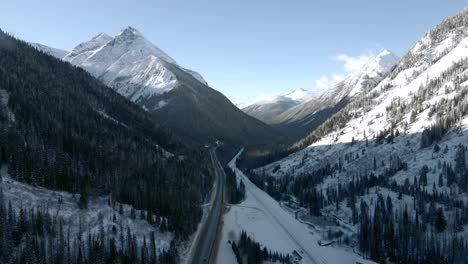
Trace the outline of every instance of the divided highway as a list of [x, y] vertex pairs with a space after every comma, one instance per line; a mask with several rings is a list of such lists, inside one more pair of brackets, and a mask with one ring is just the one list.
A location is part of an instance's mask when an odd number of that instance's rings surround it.
[[189, 263], [195, 264], [202, 263], [212, 263], [212, 260], [217, 256], [213, 256], [216, 245], [216, 240], [223, 210], [223, 203], [225, 179], [225, 173], [216, 155], [216, 151], [213, 147], [210, 151], [210, 155], [216, 177], [216, 182], [213, 188], [215, 192], [214, 196], [211, 201], [212, 203], [205, 222], [199, 231], [200, 232], [193, 251], [193, 255], [192, 259]]

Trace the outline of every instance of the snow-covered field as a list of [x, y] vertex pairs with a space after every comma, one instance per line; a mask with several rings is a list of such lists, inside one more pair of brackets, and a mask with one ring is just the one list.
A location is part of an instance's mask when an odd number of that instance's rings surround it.
[[242, 179], [246, 187], [246, 196], [244, 201], [238, 205], [230, 205], [228, 212], [224, 215], [223, 224], [222, 236], [218, 258], [218, 263], [237, 263], [228, 240], [237, 240], [242, 230], [244, 230], [259, 243], [274, 251], [292, 254], [294, 249], [301, 254], [303, 258], [303, 263], [318, 263], [322, 264], [327, 263], [353, 263], [358, 256], [351, 252], [329, 246], [325, 247], [317, 245], [321, 237], [315, 233], [304, 224], [295, 219], [291, 213], [283, 209], [280, 204], [253, 184], [236, 166], [236, 160], [242, 152], [241, 150], [228, 165], [235, 171], [238, 178]]
[[37, 187], [19, 182], [11, 178], [7, 171], [7, 166], [3, 165], [0, 172], [1, 179], [1, 183], [6, 203], [11, 202], [13, 208], [20, 209], [40, 209], [48, 212], [57, 219], [62, 219], [66, 230], [70, 229], [70, 236], [75, 237], [80, 233], [85, 240], [89, 232], [92, 234], [98, 234], [101, 226], [104, 228], [105, 232], [112, 233], [113, 228], [119, 231], [121, 226], [126, 230], [128, 226], [132, 233], [136, 236], [138, 243], [142, 243], [144, 237], [149, 238], [151, 233], [155, 232], [156, 244], [158, 250], [167, 250], [174, 236], [171, 232], [160, 233], [158, 228], [150, 224], [145, 220], [140, 220], [140, 211], [136, 209], [136, 219], [131, 218], [131, 206], [122, 204], [123, 214], [119, 213], [119, 205], [111, 206], [109, 196], [91, 198], [87, 209], [80, 209], [78, 205], [79, 195], [66, 192], [54, 191], [41, 187]]

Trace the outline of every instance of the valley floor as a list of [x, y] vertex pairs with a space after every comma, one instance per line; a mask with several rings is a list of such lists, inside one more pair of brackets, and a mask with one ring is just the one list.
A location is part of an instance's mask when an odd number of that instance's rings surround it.
[[353, 263], [358, 256], [357, 254], [329, 246], [325, 247], [319, 246], [318, 243], [320, 236], [312, 231], [304, 224], [295, 219], [293, 215], [282, 208], [279, 203], [267, 194], [255, 186], [236, 166], [236, 160], [242, 152], [241, 150], [228, 165], [235, 171], [239, 180], [242, 179], [246, 188], [246, 194], [245, 199], [240, 205], [230, 205], [226, 213], [223, 218], [223, 226], [221, 243], [217, 259], [217, 263], [237, 263], [229, 241], [237, 241], [242, 230], [262, 245], [273, 251], [292, 255], [293, 251], [298, 252], [303, 258], [301, 263], [315, 263], [319, 264], [332, 263]]

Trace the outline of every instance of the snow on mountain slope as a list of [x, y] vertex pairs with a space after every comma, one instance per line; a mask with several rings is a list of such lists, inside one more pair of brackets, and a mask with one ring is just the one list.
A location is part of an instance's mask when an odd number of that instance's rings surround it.
[[[98, 34], [89, 41], [80, 44], [70, 53], [64, 57], [64, 60], [83, 68], [102, 81], [109, 86], [114, 88], [119, 93], [133, 101], [138, 102], [143, 99], [162, 94], [171, 90], [177, 85], [177, 78], [167, 67], [166, 63], [177, 65], [176, 61], [160, 49], [150, 42], [137, 30], [131, 27], [127, 27], [120, 32], [117, 36], [113, 38], [103, 33]], [[206, 84], [200, 74], [190, 70], [185, 70], [198, 80]]]
[[87, 42], [82, 43], [66, 56], [64, 60], [84, 69], [108, 86], [127, 98], [134, 102], [146, 111], [150, 112], [155, 121], [173, 131], [180, 136], [204, 143], [220, 140], [224, 142], [240, 142], [244, 143], [248, 141], [263, 142], [269, 141], [280, 136], [277, 131], [244, 113], [232, 104], [224, 95], [210, 87], [199, 73], [184, 68], [177, 64], [170, 56], [150, 42], [136, 28], [126, 27], [114, 38], [102, 33], [97, 35]]
[[276, 123], [289, 123], [303, 120], [312, 114], [325, 108], [334, 106], [335, 105], [346, 97], [352, 97], [357, 95], [364, 90], [368, 90], [376, 85], [383, 77], [398, 61], [398, 57], [389, 51], [388, 50], [384, 50], [376, 56], [370, 59], [360, 70], [351, 73], [346, 76], [344, 80], [327, 89], [322, 93], [313, 97], [308, 101], [293, 107], [276, 118]]
[[[382, 131], [399, 130], [400, 136], [416, 143], [415, 137], [419, 139], [423, 130], [450, 113], [449, 111], [437, 115], [433, 113], [444, 110], [444, 105], [465, 100], [466, 88], [459, 85], [468, 79], [467, 69], [468, 47], [468, 24], [461, 20], [460, 25], [451, 27], [444, 23], [429, 32], [417, 42], [390, 73], [377, 85], [362, 96], [356, 99], [304, 139], [296, 145], [304, 149], [293, 154], [282, 160], [262, 168], [272, 175], [298, 174], [307, 171], [325, 161], [338, 160], [344, 151], [357, 148], [352, 142], [363, 142], [378, 138]], [[394, 150], [404, 152], [409, 146], [403, 146]], [[279, 164], [281, 168], [273, 172], [273, 168], [278, 168]], [[415, 146], [411, 151], [415, 151], [419, 148]], [[406, 140], [401, 144], [405, 145]]]
[[37, 43], [30, 43], [30, 45], [37, 49], [46, 53], [59, 59], [63, 59], [69, 52], [64, 50], [54, 48], [44, 45]]
[[250, 104], [246, 103], [247, 104], [240, 104], [244, 107], [241, 108], [246, 108], [252, 105], [260, 105], [279, 102], [282, 101], [293, 101], [297, 103], [303, 102], [308, 100], [311, 97], [315, 95], [312, 92], [302, 88], [298, 88], [300, 89], [295, 89], [289, 92], [274, 95], [269, 98], [259, 100]]
[[[394, 254], [399, 257], [426, 264], [427, 252], [440, 252], [438, 257], [450, 263], [467, 263], [468, 259], [464, 249], [457, 248], [457, 243], [468, 243], [468, 218], [461, 216], [468, 206], [468, 80], [468, 9], [445, 20], [421, 38], [379, 84], [352, 99], [349, 104], [294, 146], [295, 152], [279, 161], [254, 170], [252, 178], [265, 177], [259, 184], [268, 183], [264, 190], [273, 189], [285, 190], [280, 197], [293, 202], [302, 210], [298, 218], [326, 227], [330, 233], [341, 233], [337, 238], [323, 233], [324, 240], [347, 241], [363, 254], [379, 261]], [[395, 235], [413, 241], [420, 239], [422, 244], [405, 243], [405, 239], [398, 239], [391, 249], [384, 248], [392, 239], [376, 230], [377, 225]], [[420, 228], [421, 232], [416, 234], [407, 231]], [[375, 233], [367, 241], [366, 234]], [[375, 248], [384, 250], [376, 254]]]
[[299, 98], [302, 100], [293, 101], [288, 98], [278, 97], [277, 101], [272, 103], [256, 104], [243, 109], [243, 111], [275, 127], [280, 131], [287, 135], [289, 141], [292, 142], [299, 140], [318, 127], [330, 117], [347, 105], [352, 98], [368, 91], [382, 80], [385, 75], [396, 63], [398, 58], [388, 50], [384, 50], [376, 56], [372, 58], [360, 69], [347, 75], [343, 80], [318, 93], [310, 91], [301, 91]]
[[350, 96], [356, 95], [362, 91], [362, 89], [371, 88], [376, 85], [374, 82], [379, 80], [398, 62], [399, 58], [391, 52], [389, 50], [385, 49], [375, 57], [370, 59], [363, 67], [361, 70], [351, 75], [347, 78], [348, 86], [353, 87], [351, 91], [347, 94]]
[[305, 89], [301, 88], [297, 89], [294, 89], [293, 91], [280, 95], [279, 97], [287, 98], [292, 100], [300, 102], [305, 101], [310, 97], [314, 95], [313, 94], [312, 91], [309, 91]]
[[77, 46], [68, 54], [62, 59], [76, 65], [80, 65], [86, 60], [97, 52], [101, 48], [106, 44], [112, 40], [112, 37], [104, 33], [99, 33], [93, 37], [90, 41], [82, 43]]
[[313, 96], [311, 92], [304, 89], [300, 88], [287, 93], [276, 95], [274, 97], [251, 104], [243, 107], [242, 111], [268, 124], [273, 122], [276, 116], [301, 103], [306, 101]]

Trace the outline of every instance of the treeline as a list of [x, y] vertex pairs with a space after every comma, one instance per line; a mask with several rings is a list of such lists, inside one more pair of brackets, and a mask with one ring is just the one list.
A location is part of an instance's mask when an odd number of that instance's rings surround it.
[[[361, 154], [365, 158], [368, 153], [366, 149], [380, 147], [380, 144], [393, 144], [394, 137], [401, 136], [388, 130], [383, 133], [377, 144], [360, 143], [363, 148], [343, 154], [332, 165], [328, 161], [312, 171], [296, 176], [271, 177], [261, 173], [246, 173], [253, 183], [279, 201], [288, 201], [292, 195], [300, 206], [308, 209], [311, 216], [322, 216], [322, 211], [325, 207], [334, 206], [337, 211], [343, 210], [341, 202], [345, 201], [346, 206], [350, 211], [349, 222], [358, 227], [358, 240], [361, 251], [379, 263], [390, 261], [398, 263], [466, 263], [468, 241], [463, 235], [464, 226], [468, 223], [468, 204], [462, 200], [457, 199], [452, 195], [468, 193], [468, 173], [466, 157], [467, 148], [461, 144], [451, 149], [446, 145], [442, 147], [437, 144], [433, 145], [433, 155], [448, 155], [449, 151], [455, 153], [453, 163], [439, 160], [434, 166], [422, 164], [418, 172], [398, 184], [393, 177], [397, 172], [408, 170], [408, 164], [394, 152], [386, 159], [381, 159], [377, 156], [370, 156], [371, 161], [367, 161], [366, 169], [354, 171], [347, 164], [355, 162]], [[413, 198], [413, 206], [400, 211], [392, 205], [394, 201], [388, 196], [386, 200], [378, 193], [376, 206], [371, 210], [363, 198], [370, 194], [371, 187], [377, 194], [380, 186], [398, 194], [397, 199], [403, 202], [405, 194]], [[351, 179], [332, 184], [325, 185], [321, 183], [344, 173]], [[337, 242], [349, 244], [351, 237], [340, 237]], [[437, 181], [430, 183], [428, 174], [438, 174]], [[402, 229], [403, 225], [409, 229]]]
[[263, 261], [268, 261], [276, 263], [285, 263], [289, 264], [292, 263], [292, 257], [288, 254], [285, 255], [277, 252], [272, 252], [265, 247], [263, 247], [257, 242], [249, 236], [247, 235], [245, 231], [242, 231], [240, 238], [238, 242], [232, 241], [231, 246], [236, 258], [238, 264], [260, 264], [265, 262]]
[[285, 146], [276, 146], [275, 148], [271, 148], [256, 150], [251, 150], [247, 148], [238, 159], [237, 162], [238, 166], [247, 169], [252, 169], [264, 166], [270, 164], [287, 156], [294, 151], [290, 150]]
[[[453, 16], [449, 17], [445, 19], [434, 28], [429, 31], [426, 35], [431, 41], [429, 43], [434, 44], [438, 43], [444, 40], [445, 37], [456, 29], [461, 28], [468, 26], [468, 12], [465, 8], [463, 11]], [[408, 68], [413, 67], [415, 62], [419, 60], [421, 56], [424, 56], [419, 52], [415, 53], [410, 50], [402, 57], [401, 63], [397, 64], [394, 70], [390, 72], [389, 77], [391, 79], [395, 78], [398, 74]], [[461, 38], [452, 38], [454, 48], [461, 40]], [[427, 47], [427, 43], [417, 43], [422, 45], [421, 50]], [[442, 51], [438, 58], [435, 59], [436, 62], [441, 56], [445, 55]]]
[[349, 198], [365, 194], [368, 189], [372, 187], [385, 185], [388, 178], [403, 168], [403, 164], [398, 157], [392, 154], [389, 158], [389, 164], [396, 164], [384, 170], [383, 174], [376, 175], [373, 171], [367, 175], [360, 175], [346, 182], [340, 183], [321, 188], [320, 185], [326, 177], [331, 177], [340, 171], [344, 171], [343, 164], [337, 163], [333, 165], [327, 163], [319, 168], [304, 174], [295, 177], [289, 176], [277, 177], [267, 176], [263, 174], [258, 174], [250, 172], [246, 173], [251, 181], [275, 199], [279, 201], [287, 201], [291, 195], [295, 197], [300, 206], [304, 207], [309, 209], [311, 215], [320, 216], [322, 208], [332, 204], [337, 204]]
[[[416, 93], [412, 94], [409, 101], [397, 96], [386, 109], [387, 118], [390, 124], [391, 132], [398, 122], [402, 122], [406, 114], [410, 112], [410, 123], [414, 122], [418, 114], [430, 107], [429, 117], [435, 116], [436, 121], [432, 127], [424, 129], [421, 146], [425, 147], [440, 139], [449, 129], [454, 128], [464, 115], [468, 114], [468, 88], [460, 86], [464, 81], [468, 80], [468, 74], [464, 73], [468, 66], [468, 59], [463, 59], [456, 62], [438, 76], [438, 78], [428, 79], [426, 84], [421, 86]], [[325, 136], [346, 126], [347, 122], [369, 111], [374, 103], [372, 99], [394, 86], [390, 82], [380, 90], [361, 95], [352, 101], [344, 108], [334, 115], [304, 138], [293, 145], [289, 149], [296, 151], [304, 148], [313, 143], [317, 142]], [[451, 99], [447, 99], [443, 98], [434, 104], [430, 105], [425, 102], [433, 97], [435, 93], [445, 85], [446, 89], [446, 94], [450, 91], [446, 85], [447, 81], [453, 82], [454, 86], [453, 91], [457, 92], [455, 96]], [[463, 12], [455, 19], [465, 19], [467, 13]], [[392, 72], [388, 75], [392, 76], [397, 71], [401, 64]], [[404, 120], [403, 125], [404, 130], [406, 130], [408, 123]]]
[[387, 260], [393, 263], [467, 263], [468, 259], [468, 243], [462, 236], [455, 233], [443, 233], [448, 225], [443, 207], [436, 207], [434, 203], [429, 206], [428, 210], [421, 211], [417, 210], [409, 211], [406, 206], [403, 212], [393, 209], [392, 199], [388, 196], [385, 202], [383, 195], [379, 194], [374, 209], [372, 212], [365, 201], [361, 200], [360, 210], [359, 239], [359, 247], [361, 251], [366, 253], [375, 261], [386, 264]]
[[236, 175], [234, 171], [230, 168], [226, 166], [224, 166], [224, 170], [226, 175], [226, 191], [228, 199], [230, 204], [238, 204], [242, 202], [245, 198], [245, 186], [241, 178], [238, 185]]
[[70, 228], [80, 228], [67, 226], [62, 219], [40, 208], [24, 208], [14, 209], [10, 203], [6, 206], [2, 189], [0, 184], [0, 263], [7, 263], [80, 264], [91, 263], [120, 263], [124, 264], [145, 263], [149, 264], [162, 263], [177, 263], [177, 252], [173, 243], [168, 251], [161, 251], [157, 250], [155, 234], [150, 232], [142, 241], [138, 241], [131, 229], [121, 225], [110, 232], [104, 229], [101, 217], [99, 231], [95, 233], [80, 234], [81, 232], [71, 232]]
[[150, 115], [82, 70], [36, 50], [27, 44], [0, 31], [0, 126], [0, 148], [1, 160], [8, 163], [9, 172], [15, 179], [33, 185], [80, 194], [80, 207], [85, 208], [91, 195], [110, 194], [113, 200], [129, 204], [167, 218], [178, 238], [185, 239], [195, 230], [202, 214], [200, 206], [204, 196], [211, 187], [213, 181], [204, 149], [181, 142], [173, 135], [154, 122]]

